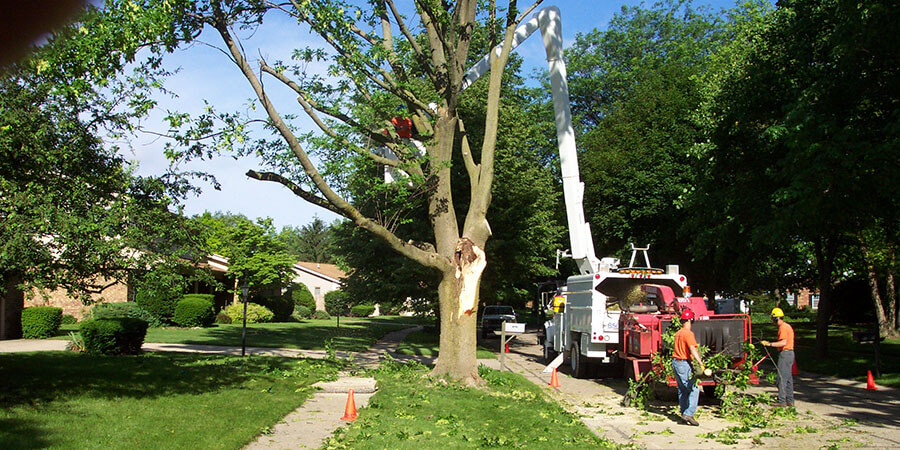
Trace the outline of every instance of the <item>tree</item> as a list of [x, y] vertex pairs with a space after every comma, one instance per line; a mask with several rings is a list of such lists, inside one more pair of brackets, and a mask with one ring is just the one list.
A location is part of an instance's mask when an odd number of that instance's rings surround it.
[[287, 252], [294, 256], [299, 260], [320, 263], [333, 263], [334, 255], [332, 232], [332, 227], [316, 216], [309, 224], [298, 227], [285, 226], [277, 236], [278, 240], [284, 244]]
[[[340, 1], [317, 0], [275, 5], [255, 2], [196, 2], [174, 15], [183, 35], [193, 35], [206, 26], [220, 36], [224, 52], [250, 84], [264, 116], [265, 127], [275, 134], [276, 141], [247, 141], [248, 124], [232, 115], [209, 111], [195, 121], [183, 114], [170, 117], [172, 126], [190, 124], [199, 125], [181, 136], [183, 145], [169, 150], [175, 159], [205, 155], [207, 150], [191, 138], [208, 136], [213, 124], [226, 126], [214, 137], [220, 148], [241, 148], [262, 154], [268, 164], [267, 170], [249, 170], [247, 176], [284, 185], [300, 198], [337, 213], [386, 242], [389, 247], [414, 262], [441, 274], [437, 291], [441, 307], [440, 359], [433, 372], [471, 384], [478, 381], [475, 351], [478, 282], [487, 263], [483, 249], [492, 232], [486, 218], [491, 202], [501, 83], [516, 26], [540, 1], [520, 11], [515, 1], [509, 2], [504, 19], [497, 19], [494, 2], [486, 12], [491, 46], [498, 44], [502, 50], [491, 57], [483, 141], [479, 149], [470, 146], [459, 111], [465, 69], [469, 62], [478, 1], [460, 0], [451, 5], [430, 0], [414, 2], [418, 25], [411, 28], [391, 0], [372, 0], [368, 11]], [[268, 61], [246, 52], [234, 30], [261, 25], [265, 13], [283, 13], [310, 28], [331, 49], [308, 48], [295, 51], [296, 65]], [[393, 210], [367, 217], [343, 193], [350, 180], [345, 169], [356, 157], [375, 165], [402, 169], [401, 180], [392, 186]], [[298, 135], [273, 100], [261, 76], [292, 90], [301, 108], [319, 128], [320, 135]], [[432, 242], [414, 241], [397, 235], [393, 220], [421, 207], [427, 212]], [[451, 167], [454, 149], [462, 154], [471, 195], [465, 211], [459, 211], [452, 195]], [[400, 104], [415, 127], [415, 140], [421, 142], [424, 153], [410, 140], [398, 134], [390, 122]], [[321, 60], [330, 60], [328, 79], [305, 72], [306, 64]], [[389, 158], [382, 149], [388, 149], [397, 158]]]
[[[554, 252], [560, 247], [564, 230], [558, 217], [560, 184], [542, 155], [554, 150], [555, 143], [546, 139], [545, 126], [553, 127], [551, 116], [524, 86], [518, 71], [519, 62], [513, 58], [504, 80], [496, 152], [496, 181], [492, 188], [492, 207], [487, 216], [494, 233], [485, 248], [486, 258], [493, 262], [485, 268], [480, 287], [481, 304], [499, 303], [522, 306], [533, 297], [535, 280], [557, 274], [552, 265]], [[353, 297], [379, 303], [382, 307], [399, 306], [410, 299], [414, 309], [423, 312], [436, 312], [434, 291], [440, 280], [425, 269], [407, 265], [401, 255], [392, 256], [384, 244], [374, 238], [352, 230], [352, 224], [345, 224], [336, 232], [337, 252], [350, 272], [344, 289]], [[485, 114], [486, 85], [476, 85], [468, 90], [459, 109], [465, 122], [478, 124]], [[469, 193], [464, 181], [466, 174], [461, 157], [456, 157], [452, 167], [454, 201], [462, 208], [468, 201]], [[352, 194], [358, 205], [368, 202], [372, 209], [381, 200], [369, 197], [368, 192], [376, 192], [383, 181], [378, 177], [369, 177], [369, 184], [355, 183]], [[428, 217], [418, 217], [397, 226], [401, 233], [419, 240], [429, 239], [427, 230], [420, 230], [417, 224]], [[470, 142], [479, 143], [484, 135], [481, 127], [475, 126], [465, 130]], [[487, 50], [486, 33], [476, 27], [476, 36], [480, 34], [486, 38], [475, 40]]]
[[711, 53], [727, 39], [728, 22], [723, 12], [713, 13], [694, 8], [689, 1], [669, 1], [656, 3], [651, 8], [626, 6], [611, 19], [608, 29], [576, 35], [575, 43], [567, 52], [573, 107], [579, 132], [581, 170], [585, 185], [585, 213], [595, 233], [595, 244], [601, 256], [627, 252], [630, 242], [640, 246], [650, 244], [653, 261], [678, 262], [691, 276], [691, 284], [704, 290], [717, 288], [710, 265], [692, 264], [688, 246], [691, 236], [680, 232], [682, 221], [696, 212], [683, 209], [683, 196], [692, 189], [695, 175], [692, 151], [703, 130], [691, 119], [702, 98], [698, 78], [707, 70]]
[[292, 267], [295, 262], [294, 258], [286, 252], [283, 245], [276, 239], [271, 219], [258, 219], [255, 223], [242, 215], [237, 215], [218, 213], [212, 214], [208, 212], [194, 218], [204, 226], [204, 236], [207, 250], [228, 257], [229, 264], [227, 273], [234, 281], [233, 289], [234, 303], [240, 302], [240, 286], [246, 283], [255, 290], [267, 288], [274, 286], [278, 290], [293, 277]]
[[886, 249], [895, 248], [897, 198], [891, 194], [897, 187], [898, 99], [898, 49], [884, 41], [883, 34], [897, 26], [900, 15], [899, 7], [878, 2], [851, 3], [823, 0], [811, 2], [780, 2], [775, 12], [766, 20], [748, 53], [737, 53], [730, 70], [721, 78], [716, 91], [706, 158], [709, 163], [702, 193], [723, 223], [720, 232], [734, 236], [722, 245], [751, 246], [764, 254], [802, 252], [812, 255], [815, 282], [820, 292], [816, 352], [825, 356], [832, 308], [832, 288], [837, 275], [849, 267], [841, 267], [841, 255], [851, 248], [867, 253], [871, 262], [878, 241]]
[[[49, 289], [64, 288], [89, 303], [89, 294], [127, 279], [129, 274], [158, 263], [186, 264], [179, 257], [192, 252], [195, 242], [190, 226], [168, 210], [171, 202], [185, 193], [187, 187], [181, 179], [134, 177], [112, 147], [104, 147], [99, 135], [104, 131], [122, 134], [153, 105], [146, 97], [161, 73], [154, 63], [159, 60], [135, 61], [135, 53], [147, 42], [155, 42], [154, 46], [164, 47], [154, 8], [145, 11], [141, 19], [126, 24], [120, 14], [101, 15], [93, 8], [88, 8], [76, 23], [51, 34], [46, 45], [34, 52], [29, 58], [6, 67], [0, 75], [0, 218], [0, 289], [21, 304], [22, 289], [34, 286]], [[117, 23], [128, 32], [114, 36], [79, 32], [89, 27], [101, 30], [110, 23]], [[142, 82], [125, 89], [127, 82], [116, 78], [130, 61], [136, 67], [131, 81], [141, 78]]]

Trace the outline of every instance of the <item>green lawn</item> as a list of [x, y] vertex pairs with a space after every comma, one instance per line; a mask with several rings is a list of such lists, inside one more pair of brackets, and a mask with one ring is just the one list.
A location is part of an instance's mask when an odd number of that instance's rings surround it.
[[[792, 323], [795, 333], [795, 350], [798, 367], [804, 371], [850, 379], [865, 381], [869, 369], [875, 374], [874, 346], [870, 344], [857, 344], [852, 338], [852, 331], [871, 331], [871, 325], [850, 326], [846, 325], [831, 325], [829, 329], [829, 358], [821, 358], [815, 355], [815, 322]], [[877, 383], [887, 386], [900, 387], [900, 339], [886, 339], [881, 345], [881, 376], [876, 378]], [[774, 341], [777, 336], [776, 327], [770, 323], [753, 323], [754, 337]], [[771, 354], [777, 358], [775, 351]]]
[[0, 398], [0, 437], [4, 449], [61, 448], [81, 449], [90, 448], [214, 448], [235, 449], [243, 447], [309, 398], [311, 384], [323, 378], [334, 377], [339, 367], [332, 362], [268, 357], [238, 357], [159, 353], [125, 357], [107, 357], [58, 352], [0, 355], [0, 378], [3, 382]]
[[[299, 322], [248, 324], [247, 331], [247, 347], [278, 347], [308, 349], [324, 349], [327, 341], [331, 340], [333, 349], [340, 351], [364, 351], [389, 332], [416, 325], [415, 319], [405, 317], [394, 316], [390, 317], [368, 319], [341, 317], [340, 328], [336, 328], [336, 318], [325, 320], [305, 320]], [[241, 346], [241, 324], [217, 324], [209, 328], [189, 328], [167, 327], [149, 329], [144, 342], [163, 343], [176, 343], [206, 345]], [[77, 325], [62, 327], [60, 339], [68, 339], [68, 331], [77, 331]]]
[[[412, 355], [434, 357], [438, 356], [439, 336], [433, 331], [424, 330], [410, 333], [407, 337], [398, 347], [397, 353], [407, 355]], [[495, 353], [480, 345], [476, 349], [476, 358], [496, 359], [497, 357]], [[496, 345], [499, 346], [499, 340], [496, 340]]]
[[367, 407], [360, 410], [359, 419], [346, 428], [340, 429], [323, 446], [330, 449], [384, 449], [481, 448], [490, 447], [513, 448], [604, 448], [614, 444], [594, 436], [577, 417], [565, 411], [555, 402], [547, 398], [540, 388], [519, 375], [482, 368], [478, 371], [487, 382], [483, 389], [468, 388], [427, 377], [427, 369], [420, 365], [385, 364], [375, 374], [379, 387], [378, 392], [371, 398]]

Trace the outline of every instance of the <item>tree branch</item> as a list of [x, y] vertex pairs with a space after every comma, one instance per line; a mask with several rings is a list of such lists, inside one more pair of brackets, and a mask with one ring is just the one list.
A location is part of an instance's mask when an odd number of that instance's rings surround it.
[[269, 99], [259, 80], [231, 35], [226, 22], [219, 9], [215, 3], [213, 7], [216, 14], [215, 27], [231, 53], [237, 65], [250, 84], [270, 119], [274, 128], [278, 131], [300, 162], [304, 171], [322, 195], [327, 203], [331, 205], [328, 209], [350, 219], [357, 225], [383, 240], [393, 249], [399, 253], [425, 266], [447, 272], [453, 267], [449, 259], [434, 252], [423, 250], [409, 243], [401, 241], [397, 236], [382, 226], [365, 216], [348, 202], [334, 192], [314, 166], [299, 141], [284, 121]]
[[297, 196], [315, 205], [323, 208], [340, 215], [344, 213], [325, 199], [318, 196], [304, 189], [291, 180], [279, 174], [272, 172], [259, 172], [252, 170], [248, 170], [245, 176], [261, 181], [265, 181], [276, 182], [286, 187]]
[[473, 157], [465, 128], [462, 119], [458, 120], [461, 142], [461, 148], [464, 161], [470, 180], [477, 180], [479, 168], [475, 163]]
[[[265, 61], [261, 59], [260, 64], [262, 71], [271, 75], [295, 91], [298, 95], [297, 100], [301, 105], [306, 113], [322, 131], [331, 137], [339, 141], [348, 148], [361, 155], [368, 157], [377, 163], [394, 167], [398, 166], [398, 161], [382, 157], [364, 149], [360, 148], [330, 128], [319, 116], [314, 108], [304, 98], [305, 92], [294, 82], [288, 78], [282, 73], [269, 66]], [[366, 129], [358, 124], [356, 124], [360, 129], [364, 129], [371, 138], [376, 139], [373, 135], [377, 136], [385, 145], [389, 144], [382, 137], [370, 130]], [[339, 120], [350, 119], [346, 115]]]

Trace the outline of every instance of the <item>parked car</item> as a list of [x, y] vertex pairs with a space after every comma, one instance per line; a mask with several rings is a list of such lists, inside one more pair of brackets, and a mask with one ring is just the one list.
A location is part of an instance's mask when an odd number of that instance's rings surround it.
[[493, 335], [492, 331], [501, 329], [501, 326], [504, 321], [509, 322], [517, 322], [516, 314], [513, 307], [501, 305], [489, 305], [484, 308], [481, 325], [481, 334], [483, 339]]

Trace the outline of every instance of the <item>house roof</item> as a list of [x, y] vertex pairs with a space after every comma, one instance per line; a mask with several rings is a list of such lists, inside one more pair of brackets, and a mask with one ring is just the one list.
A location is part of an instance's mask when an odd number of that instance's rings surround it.
[[295, 268], [330, 280], [336, 282], [340, 282], [340, 280], [346, 277], [346, 273], [333, 264], [300, 261], [295, 264]]

